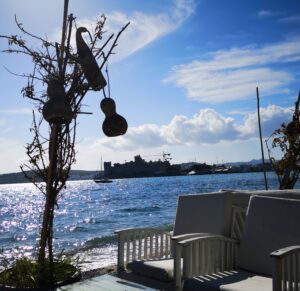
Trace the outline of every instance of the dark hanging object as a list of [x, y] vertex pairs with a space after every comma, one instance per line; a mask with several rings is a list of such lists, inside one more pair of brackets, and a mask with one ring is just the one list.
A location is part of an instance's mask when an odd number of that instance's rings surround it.
[[128, 126], [126, 119], [120, 115], [116, 113], [116, 105], [113, 99], [111, 98], [105, 98], [101, 101], [100, 105], [101, 109], [105, 115], [105, 119], [102, 125], [102, 129], [105, 135], [109, 137], [114, 137], [122, 135], [126, 133]]
[[47, 94], [49, 99], [44, 105], [42, 112], [44, 118], [47, 122], [57, 124], [63, 124], [70, 123], [73, 117], [73, 113], [70, 105], [67, 100], [63, 84], [61, 83], [59, 79], [53, 77], [48, 80]]
[[84, 32], [88, 32], [88, 30], [84, 27], [79, 27], [76, 32], [76, 39], [77, 51], [79, 59], [79, 62], [81, 66], [85, 76], [91, 88], [96, 91], [100, 90], [106, 86], [106, 81], [103, 75], [102, 74], [93, 54], [88, 46], [83, 39], [81, 34]]
[[299, 123], [295, 120], [292, 121], [288, 124], [287, 125], [285, 129], [285, 133], [288, 137], [292, 138], [296, 138], [296, 136], [300, 134], [300, 132]]
[[65, 92], [64, 87], [62, 83], [59, 79], [59, 78], [55, 76], [51, 76], [53, 77], [50, 77], [47, 83], [48, 83], [47, 92], [47, 96], [48, 94], [49, 99], [54, 98], [58, 96], [65, 96]]

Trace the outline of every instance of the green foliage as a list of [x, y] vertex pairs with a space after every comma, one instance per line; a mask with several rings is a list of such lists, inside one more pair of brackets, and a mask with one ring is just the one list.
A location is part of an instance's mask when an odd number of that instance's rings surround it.
[[67, 258], [59, 261], [55, 261], [51, 264], [48, 259], [43, 263], [39, 263], [35, 261], [32, 261], [27, 258], [22, 258], [17, 260], [14, 266], [0, 273], [0, 284], [7, 286], [22, 288], [36, 288], [40, 286], [46, 287], [47, 286], [49, 287], [54, 286], [60, 282], [65, 281], [70, 279], [76, 274], [77, 268], [71, 264], [71, 260]]
[[[295, 103], [295, 107], [293, 115], [292, 121], [287, 124], [283, 123], [279, 129], [275, 130], [266, 143], [268, 150], [270, 161], [277, 175], [280, 185], [280, 189], [293, 189], [298, 178], [300, 171], [300, 112], [299, 108], [300, 96], [300, 92], [298, 98], [298, 99]], [[281, 159], [277, 161], [272, 153], [275, 149], [281, 152]], [[271, 150], [268, 146], [269, 141], [271, 141]]]

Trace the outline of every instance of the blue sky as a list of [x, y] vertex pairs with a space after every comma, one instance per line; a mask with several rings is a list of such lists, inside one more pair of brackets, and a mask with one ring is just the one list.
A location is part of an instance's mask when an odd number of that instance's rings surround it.
[[[246, 1], [230, 0], [223, 1], [215, 0], [116, 0], [112, 1], [90, 0], [70, 0], [69, 9], [76, 17], [78, 23], [90, 28], [98, 15], [107, 14], [107, 32], [116, 32], [129, 20], [131, 24], [121, 38], [110, 63], [111, 96], [117, 102], [117, 111], [127, 119], [129, 126], [127, 135], [116, 138], [107, 138], [102, 132], [101, 128], [104, 117], [98, 106], [102, 97], [99, 93], [89, 93], [84, 100], [85, 108], [94, 115], [80, 115], [77, 138], [77, 162], [73, 169], [99, 169], [100, 157], [105, 161], [120, 162], [132, 160], [134, 155], [140, 154], [148, 160], [160, 158], [163, 151], [171, 153], [173, 163], [193, 161], [210, 163], [234, 161], [245, 161], [260, 157], [256, 107], [256, 85], [261, 93], [261, 113], [263, 134], [266, 139], [283, 122], [289, 120], [299, 91], [300, 63], [300, 2], [296, 0], [251, 0]], [[32, 103], [22, 97], [20, 90], [26, 84], [26, 80], [8, 73], [5, 66], [16, 73], [31, 72], [31, 62], [24, 56], [15, 56], [0, 54], [1, 101], [0, 114], [0, 173], [19, 171], [19, 165], [26, 159], [24, 145], [31, 140], [30, 132]], [[62, 20], [63, 0], [2, 0], [0, 12], [0, 35], [18, 34], [14, 20], [15, 13], [28, 31], [54, 40], [58, 38]], [[6, 40], [0, 39], [0, 50], [7, 48]], [[39, 45], [33, 41], [32, 46]]]

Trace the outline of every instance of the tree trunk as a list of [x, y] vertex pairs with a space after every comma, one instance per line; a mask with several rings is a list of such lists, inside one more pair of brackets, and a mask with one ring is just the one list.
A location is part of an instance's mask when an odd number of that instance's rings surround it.
[[39, 247], [39, 251], [38, 262], [45, 262], [46, 252], [47, 241], [48, 243], [49, 252], [50, 256], [49, 260], [53, 259], [52, 254], [52, 242], [49, 244], [50, 239], [52, 239], [53, 217], [53, 213], [55, 204], [55, 200], [56, 192], [53, 185], [57, 163], [57, 151], [58, 129], [58, 125], [52, 125], [49, 146], [49, 162], [47, 182], [46, 189], [46, 198], [44, 210], [42, 227], [41, 232]]

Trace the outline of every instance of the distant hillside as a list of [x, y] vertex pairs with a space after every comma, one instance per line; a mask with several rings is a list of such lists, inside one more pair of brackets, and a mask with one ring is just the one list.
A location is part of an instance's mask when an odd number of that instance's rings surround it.
[[[4, 174], [0, 175], [0, 184], [4, 184], [21, 183], [25, 183], [30, 182], [23, 176], [25, 175], [21, 172], [16, 172], [18, 173], [14, 173]], [[75, 170], [71, 170], [69, 180], [88, 180], [93, 179], [94, 176], [100, 172], [96, 171]]]
[[[24, 176], [22, 172], [17, 172], [19, 173], [14, 173], [4, 174], [0, 175], [0, 184], [24, 183], [25, 183], [29, 182], [28, 181]], [[94, 175], [99, 175], [99, 171], [95, 171], [75, 170], [71, 170], [69, 180], [88, 180], [92, 179], [96, 176]], [[246, 162], [229, 162], [224, 164], [228, 166], [249, 165], [256, 165], [261, 164], [261, 160], [259, 159], [253, 159], [253, 160]], [[194, 165], [200, 164], [199, 163], [193, 162], [189, 162], [187, 163], [178, 164], [178, 166], [180, 166], [182, 170], [184, 170], [188, 169]], [[265, 159], [266, 164], [270, 162], [267, 158], [266, 161]]]
[[[257, 165], [262, 164], [262, 160], [260, 159], [252, 159], [252, 160], [245, 162], [232, 162], [224, 163], [229, 166], [242, 165]], [[265, 159], [265, 163], [268, 164], [270, 163], [269, 159]]]

